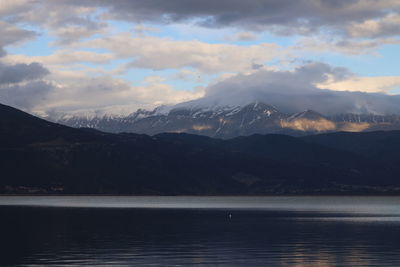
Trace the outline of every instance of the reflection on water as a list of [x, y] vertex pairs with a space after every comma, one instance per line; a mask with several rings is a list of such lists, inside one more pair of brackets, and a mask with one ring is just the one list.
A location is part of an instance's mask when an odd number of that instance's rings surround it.
[[182, 265], [277, 266], [400, 266], [400, 198], [390, 197], [300, 197], [206, 198], [182, 197], [178, 198], [94, 197], [0, 197], [0, 207], [1, 265], [40, 266], [44, 264], [63, 265], [171, 265], [178, 266]]

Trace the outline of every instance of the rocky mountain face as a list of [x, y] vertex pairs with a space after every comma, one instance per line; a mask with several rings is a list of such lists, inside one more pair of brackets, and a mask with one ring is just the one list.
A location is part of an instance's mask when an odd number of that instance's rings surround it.
[[277, 133], [298, 136], [309, 134], [342, 131], [356, 132], [382, 130], [395, 130], [400, 129], [400, 115], [347, 114], [339, 114], [331, 116], [325, 116], [315, 111], [309, 110], [294, 114], [287, 114], [278, 110], [274, 107], [261, 102], [255, 102], [244, 106], [212, 106], [190, 107], [180, 106], [173, 108], [160, 107], [150, 111], [140, 109], [125, 117], [115, 117], [109, 116], [89, 118], [85, 117], [68, 117], [57, 120], [58, 123], [77, 128], [94, 128], [102, 131], [114, 133], [125, 132], [147, 134], [152, 135], [165, 132], [196, 134], [225, 139], [254, 134], [260, 134]]

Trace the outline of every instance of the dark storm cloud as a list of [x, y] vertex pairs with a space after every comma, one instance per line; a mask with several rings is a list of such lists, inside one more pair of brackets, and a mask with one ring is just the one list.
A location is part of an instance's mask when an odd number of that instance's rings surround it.
[[50, 72], [39, 63], [24, 64], [6, 65], [0, 63], [0, 103], [9, 105], [29, 111], [38, 104], [45, 100], [48, 93], [52, 90], [53, 86], [41, 79]]
[[317, 31], [322, 27], [335, 28], [343, 31], [343, 27], [350, 22], [362, 22], [369, 19], [381, 18], [390, 13], [398, 13], [400, 6], [393, 1], [347, 0], [248, 0], [167, 0], [121, 0], [117, 1], [95, 0], [80, 0], [73, 3], [80, 5], [108, 7], [110, 15], [114, 18], [139, 22], [146, 21], [167, 23], [194, 20], [199, 24], [208, 27], [241, 27], [254, 30], [262, 30], [267, 28], [281, 34], [303, 33]]
[[6, 84], [10, 84], [39, 79], [50, 73], [49, 71], [40, 64], [38, 63], [25, 64], [5, 65], [0, 63], [0, 85]]
[[275, 71], [261, 70], [249, 75], [238, 75], [218, 83], [207, 88], [206, 96], [200, 99], [185, 103], [180, 105], [204, 106], [213, 105], [240, 105], [247, 104], [254, 101], [262, 101], [268, 104], [273, 105], [282, 111], [289, 113], [299, 112], [308, 109], [312, 109], [325, 114], [330, 114], [350, 112], [361, 113], [375, 113], [379, 114], [400, 113], [400, 96], [394, 96], [378, 93], [370, 93], [324, 90], [316, 87], [315, 83], [321, 83], [329, 79], [340, 80], [347, 78], [354, 75], [343, 68], [334, 68], [328, 65], [320, 63], [310, 63], [310, 64], [300, 67], [293, 71]]
[[43, 81], [34, 81], [22, 85], [16, 84], [4, 87], [0, 87], [0, 103], [10, 105], [30, 112], [33, 107], [46, 101], [47, 94], [54, 88], [51, 84]]

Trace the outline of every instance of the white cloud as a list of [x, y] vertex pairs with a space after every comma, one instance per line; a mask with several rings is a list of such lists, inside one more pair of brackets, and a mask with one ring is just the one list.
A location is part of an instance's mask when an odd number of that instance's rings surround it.
[[364, 37], [372, 37], [391, 36], [400, 34], [400, 14], [396, 13], [388, 13], [385, 17], [376, 19], [371, 19], [360, 22], [353, 22], [348, 25], [346, 29], [348, 33], [352, 37], [357, 37], [355, 38]]
[[317, 85], [320, 88], [328, 89], [338, 91], [344, 91], [367, 92], [372, 93], [376, 92], [385, 93], [389, 93], [398, 87], [400, 87], [400, 76], [386, 76], [381, 77], [351, 77], [348, 79], [337, 81], [328, 80], [327, 82], [321, 83]]
[[46, 56], [27, 56], [19, 54], [20, 55], [9, 55], [5, 56], [2, 60], [3, 62], [12, 63], [27, 63], [38, 62], [47, 65], [64, 65], [82, 63], [89, 63], [104, 64], [109, 63], [116, 58], [113, 54], [109, 53], [98, 53], [89, 51], [60, 49], [53, 54]]
[[106, 49], [114, 53], [121, 58], [133, 58], [132, 62], [126, 67], [137, 68], [147, 68], [156, 70], [167, 69], [174, 69], [190, 67], [208, 73], [236, 71], [237, 72], [248, 70], [252, 68], [254, 64], [262, 64], [267, 61], [280, 56], [283, 54], [278, 45], [270, 43], [264, 43], [256, 45], [247, 46], [243, 46], [224, 44], [213, 44], [202, 42], [196, 40], [188, 41], [174, 40], [165, 38], [151, 37], [134, 37], [130, 34], [126, 33], [116, 35], [87, 41], [74, 45], [77, 47], [96, 48]]

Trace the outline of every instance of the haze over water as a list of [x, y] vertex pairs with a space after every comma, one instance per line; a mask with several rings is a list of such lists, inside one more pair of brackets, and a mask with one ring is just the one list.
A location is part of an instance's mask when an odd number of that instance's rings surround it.
[[181, 266], [185, 265], [234, 266], [400, 266], [400, 197], [111, 197], [107, 196], [91, 197], [19, 197], [0, 197], [2, 250], [1, 265], [39, 266], [44, 264], [55, 265], [160, 265]]

